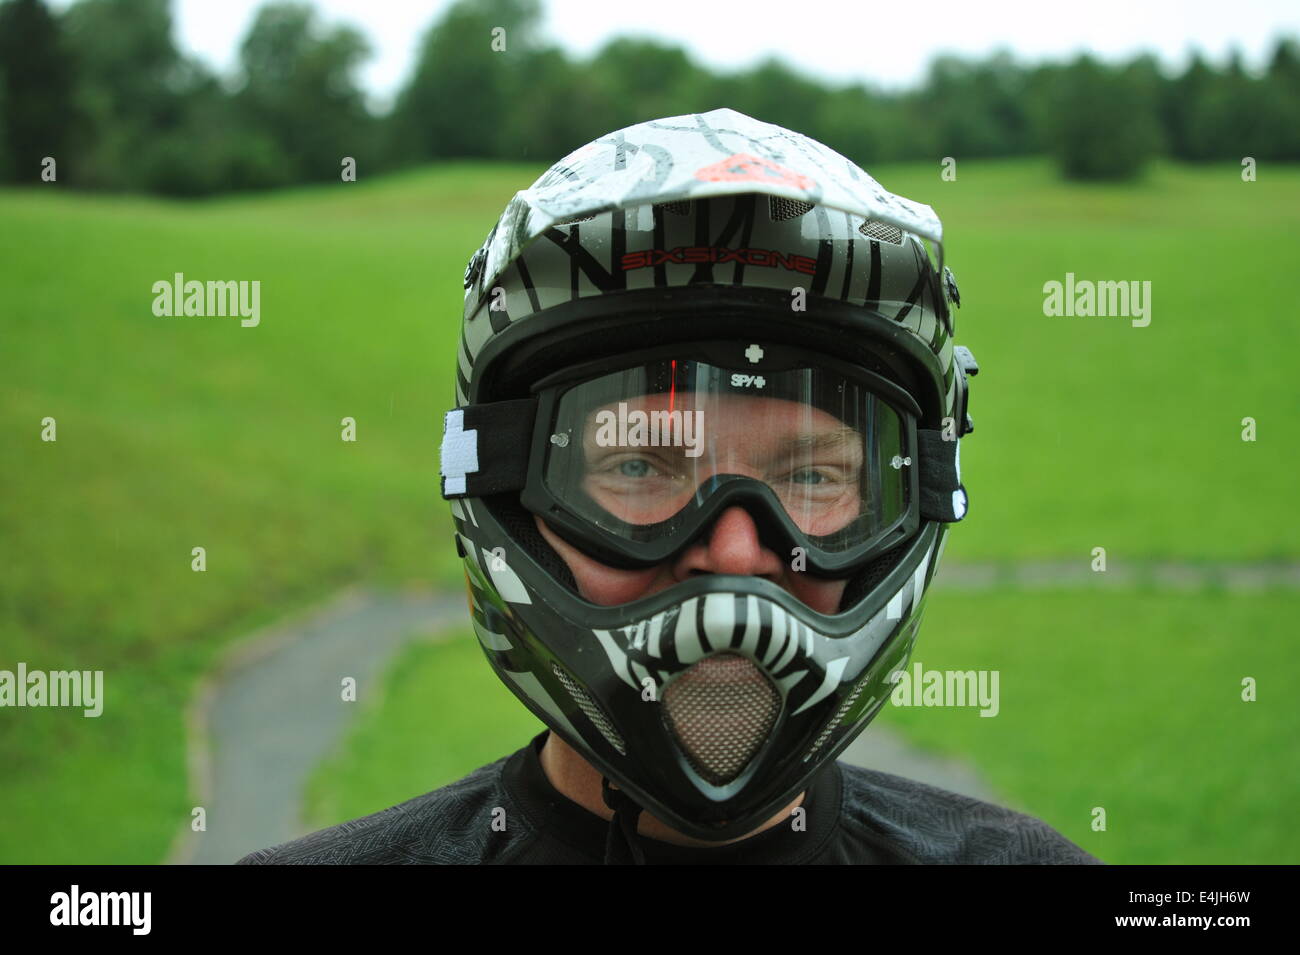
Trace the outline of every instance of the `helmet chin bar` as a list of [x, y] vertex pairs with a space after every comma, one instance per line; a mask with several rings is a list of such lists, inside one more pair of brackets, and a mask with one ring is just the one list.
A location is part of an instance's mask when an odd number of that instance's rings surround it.
[[[807, 788], [813, 775], [843, 750], [885, 702], [892, 687], [889, 674], [905, 665], [919, 620], [923, 595], [941, 538], [942, 524], [926, 523], [861, 612], [862, 625], [833, 637], [818, 625], [822, 617], [758, 578], [712, 576], [690, 580], [635, 604], [605, 610], [631, 623], [589, 629], [579, 623], [582, 601], [559, 597], [549, 610], [571, 621], [540, 634], [529, 631], [526, 606], [499, 621], [507, 648], [487, 655], [503, 680], [535, 714], [649, 812], [677, 831], [708, 841], [734, 840], [755, 830]], [[523, 675], [515, 668], [530, 659], [542, 639], [552, 652], [550, 667], [565, 675], [560, 680], [537, 669]], [[764, 686], [769, 687], [779, 707], [769, 723], [771, 698], [764, 702]]]

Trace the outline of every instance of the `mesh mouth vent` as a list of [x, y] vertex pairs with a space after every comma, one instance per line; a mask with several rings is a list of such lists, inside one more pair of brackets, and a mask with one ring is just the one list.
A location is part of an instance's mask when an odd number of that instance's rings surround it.
[[894, 244], [901, 245], [903, 240], [902, 231], [897, 227], [880, 221], [868, 219], [859, 226], [859, 230], [865, 237]]
[[689, 215], [691, 210], [691, 200], [677, 200], [660, 204], [660, 208], [665, 212], [681, 216]]
[[723, 785], [737, 778], [759, 750], [775, 724], [781, 705], [779, 694], [771, 682], [750, 659], [733, 653], [724, 653], [707, 657], [694, 664], [668, 686], [662, 695], [665, 716], [677, 742], [696, 772], [712, 785]]
[[561, 682], [582, 711], [611, 746], [622, 755], [626, 755], [626, 747], [622, 737], [585, 690], [564, 668], [553, 662], [552, 667], [553, 672]]
[[782, 221], [802, 216], [813, 209], [813, 204], [783, 197], [769, 196], [769, 208], [770, 216], [773, 221]]

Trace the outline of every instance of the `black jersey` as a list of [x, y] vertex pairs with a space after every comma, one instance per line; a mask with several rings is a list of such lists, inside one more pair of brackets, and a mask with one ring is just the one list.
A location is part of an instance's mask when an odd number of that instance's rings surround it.
[[[1038, 819], [976, 799], [889, 774], [833, 761], [811, 781], [799, 814], [755, 836], [721, 847], [685, 847], [636, 836], [647, 864], [1098, 864], [1099, 860]], [[539, 754], [548, 732], [544, 731], [523, 748], [451, 784], [369, 816], [343, 823], [243, 857], [238, 864], [601, 864], [610, 858], [611, 824], [555, 791], [542, 770]]]

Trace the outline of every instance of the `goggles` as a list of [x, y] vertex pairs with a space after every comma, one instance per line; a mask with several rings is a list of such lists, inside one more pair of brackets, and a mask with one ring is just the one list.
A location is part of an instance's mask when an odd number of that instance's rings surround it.
[[[917, 439], [919, 407], [907, 392], [884, 377], [794, 346], [743, 344], [731, 340], [652, 350], [634, 364], [592, 363], [556, 373], [536, 383], [533, 398], [470, 407], [458, 424], [461, 445], [473, 424], [475, 461], [461, 457], [469, 483], [456, 484], [456, 441], [444, 440], [444, 495], [480, 495], [518, 489], [524, 507], [543, 518], [559, 536], [602, 563], [621, 568], [645, 568], [670, 560], [707, 535], [724, 510], [739, 505], [752, 517], [764, 546], [817, 576], [846, 577], [915, 533], [920, 521]], [[519, 462], [521, 445], [531, 448], [525, 466], [504, 467], [505, 458]], [[448, 438], [457, 438], [455, 421], [448, 415]], [[487, 447], [496, 463], [482, 460]]]

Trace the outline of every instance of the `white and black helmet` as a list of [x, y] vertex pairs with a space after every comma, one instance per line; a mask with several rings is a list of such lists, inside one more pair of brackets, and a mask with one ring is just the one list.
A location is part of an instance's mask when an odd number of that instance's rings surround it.
[[[469, 583], [474, 628], [492, 668], [528, 708], [642, 807], [686, 834], [717, 842], [752, 830], [793, 799], [869, 722], [890, 695], [892, 673], [905, 667], [949, 524], [964, 517], [967, 503], [959, 472], [958, 440], [970, 430], [966, 377], [978, 371], [969, 352], [952, 344], [955, 280], [943, 265], [941, 224], [930, 207], [890, 194], [848, 158], [800, 134], [724, 109], [639, 123], [574, 150], [512, 199], [466, 270], [463, 328], [457, 359], [456, 409], [446, 414], [440, 469]], [[535, 516], [584, 554], [615, 567], [654, 567], [702, 539], [726, 507], [745, 507], [766, 547], [813, 576], [849, 580], [836, 613], [820, 613], [760, 576], [696, 575], [631, 603], [602, 607], [582, 597], [567, 564], [536, 529]], [[815, 470], [804, 464], [773, 479], [762, 467], [713, 456], [715, 436], [748, 427], [742, 450], [765, 447], [781, 411], [781, 421], [830, 423], [816, 435], [780, 436], [779, 454], [826, 453], [830, 431], [851, 435], [852, 464]], [[590, 454], [606, 428], [624, 445], [640, 434], [667, 463], [606, 466]], [[664, 423], [663, 444], [690, 435], [688, 418], [708, 408], [716, 425], [683, 454], [644, 435], [647, 421]], [[738, 419], [742, 401], [768, 417]]]

